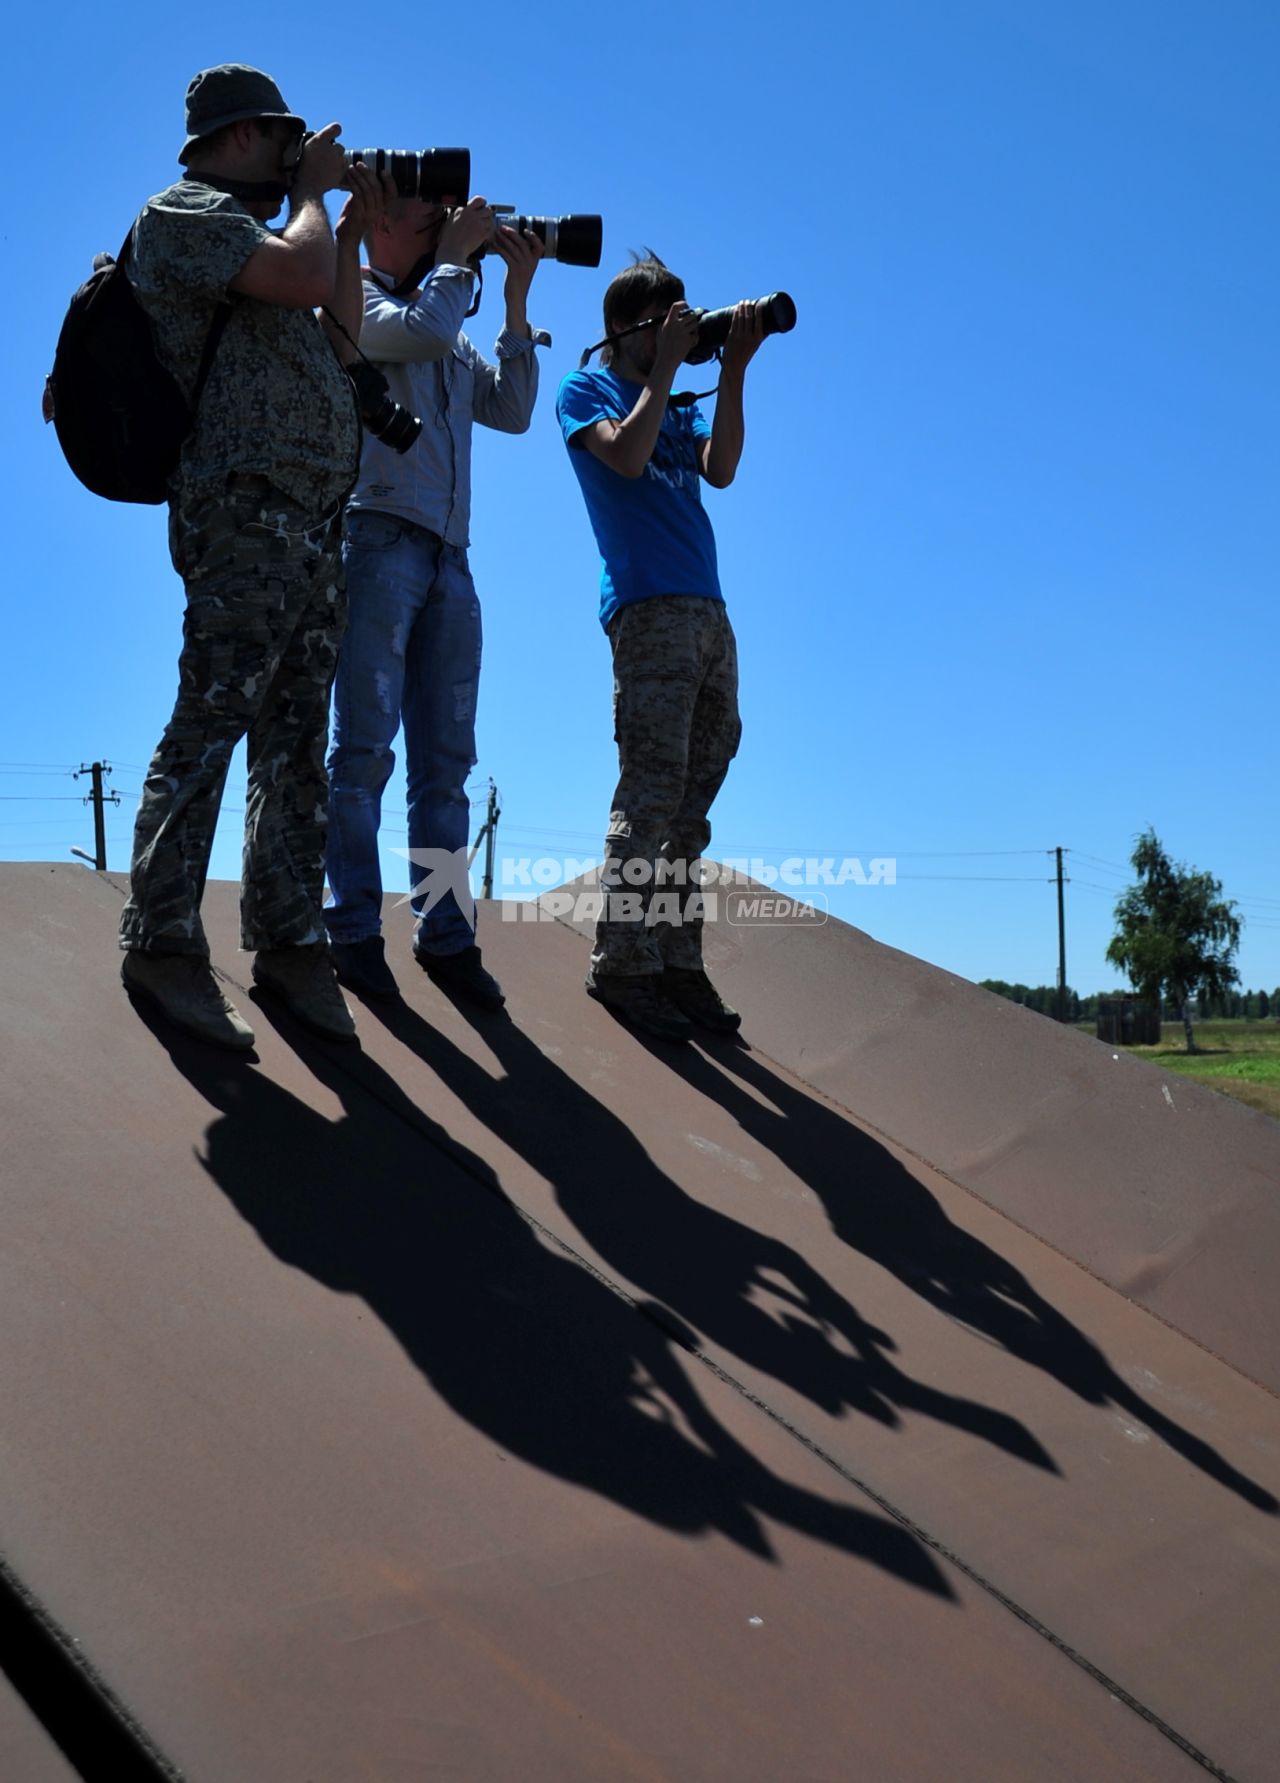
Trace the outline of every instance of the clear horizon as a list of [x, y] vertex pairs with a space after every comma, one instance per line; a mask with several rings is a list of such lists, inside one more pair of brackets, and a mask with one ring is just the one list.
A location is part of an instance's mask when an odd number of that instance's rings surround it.
[[[632, 249], [653, 245], [706, 307], [785, 288], [798, 303], [796, 331], [767, 341], [747, 377], [747, 447], [735, 486], [706, 494], [742, 660], [743, 747], [713, 813], [712, 857], [895, 859], [897, 884], [832, 887], [831, 914], [963, 977], [1049, 985], [1058, 966], [1053, 848], [1068, 848], [1067, 972], [1081, 995], [1123, 983], [1103, 959], [1134, 838], [1150, 825], [1174, 859], [1215, 875], [1246, 920], [1237, 963], [1245, 989], [1280, 986], [1280, 844], [1274, 824], [1272, 651], [1278, 551], [1275, 280], [1280, 14], [1259, 4], [1026, 9], [1009, 0], [901, 0], [773, 13], [712, 0], [660, 64], [653, 20], [553, 2], [522, 53], [529, 17], [504, 3], [485, 12], [468, 80], [439, 79], [430, 52], [399, 58], [333, 6], [265, 15], [237, 0], [210, 20], [137, 7], [129, 24], [85, 6], [15, 21], [10, 141], [35, 151], [55, 227], [7, 226], [4, 477], [16, 518], [0, 791], [0, 860], [58, 859], [94, 840], [71, 768], [106, 758], [123, 803], [107, 815], [108, 865], [126, 871], [133, 802], [172, 703], [183, 597], [167, 558], [164, 511], [113, 507], [79, 488], [38, 413], [65, 305], [100, 248], [116, 249], [143, 200], [175, 178], [185, 85], [197, 68], [232, 59], [264, 66], [313, 125], [339, 119], [347, 144], [470, 146], [475, 190], [530, 213], [601, 212], [606, 236], [599, 270], [546, 264], [533, 286], [532, 319], [552, 332], [531, 433], [514, 439], [476, 433], [472, 564], [486, 619], [475, 828], [490, 776], [501, 790], [500, 861], [595, 855], [614, 780], [608, 648], [596, 622], [598, 560], [553, 414], [555, 386], [598, 333], [601, 292]], [[236, 758], [212, 865], [214, 877], [237, 877], [244, 768]], [[403, 891], [403, 778], [387, 793], [384, 869], [388, 893]], [[501, 309], [494, 276], [468, 334], [490, 353]]]

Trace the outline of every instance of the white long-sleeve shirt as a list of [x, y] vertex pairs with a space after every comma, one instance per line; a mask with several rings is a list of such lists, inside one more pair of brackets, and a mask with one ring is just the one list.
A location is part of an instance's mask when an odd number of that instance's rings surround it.
[[474, 421], [502, 432], [519, 433], [528, 429], [538, 389], [538, 369], [534, 348], [549, 337], [536, 334], [533, 340], [504, 329], [496, 341], [496, 365], [484, 359], [460, 328], [474, 289], [470, 269], [444, 264], [431, 270], [418, 297], [396, 297], [366, 270], [360, 349], [386, 377], [392, 398], [422, 420], [422, 434], [405, 455], [365, 432], [358, 480], [348, 506], [353, 509], [370, 509], [411, 520], [459, 547], [469, 544], [471, 434]]

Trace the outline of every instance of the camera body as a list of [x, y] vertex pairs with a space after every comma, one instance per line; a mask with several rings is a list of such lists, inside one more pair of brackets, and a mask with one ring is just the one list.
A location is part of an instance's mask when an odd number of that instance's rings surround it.
[[402, 455], [412, 448], [422, 431], [422, 421], [391, 397], [386, 379], [370, 361], [362, 357], [345, 368], [355, 390], [362, 422], [370, 434]]
[[435, 203], [447, 202], [454, 206], [465, 204], [470, 196], [470, 151], [465, 148], [433, 148], [416, 151], [365, 148], [345, 150], [347, 168], [359, 160], [377, 177], [389, 172], [399, 196]]
[[[698, 309], [693, 312], [698, 320], [698, 336], [693, 349], [686, 355], [685, 362], [692, 364], [706, 363], [724, 345], [729, 333], [735, 306], [709, 311]], [[796, 325], [797, 313], [793, 299], [786, 292], [776, 292], [754, 300], [754, 307], [761, 318], [765, 335], [790, 331]]]

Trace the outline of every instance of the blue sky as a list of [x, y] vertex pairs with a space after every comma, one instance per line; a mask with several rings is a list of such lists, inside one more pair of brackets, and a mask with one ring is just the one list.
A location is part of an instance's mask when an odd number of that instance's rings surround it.
[[[1081, 991], [1116, 982], [1103, 957], [1134, 836], [1151, 824], [1175, 857], [1217, 874], [1248, 920], [1238, 962], [1246, 985], [1280, 985], [1280, 840], [1274, 819], [1277, 565], [1280, 561], [1276, 194], [1280, 186], [1280, 9], [1256, 0], [881, 0], [838, 7], [702, 4], [686, 13], [561, 3], [451, 13], [437, 49], [427, 14], [344, 7], [93, 10], [74, 3], [11, 23], [10, 189], [4, 233], [4, 484], [11, 512], [9, 630], [0, 739], [0, 859], [62, 859], [93, 836], [66, 769], [105, 756], [123, 800], [108, 822], [109, 864], [123, 870], [141, 773], [171, 709], [183, 597], [166, 555], [164, 511], [113, 507], [79, 488], [39, 418], [39, 396], [66, 301], [99, 248], [116, 249], [142, 200], [173, 178], [186, 82], [197, 68], [230, 59], [264, 66], [313, 125], [339, 119], [348, 145], [470, 145], [474, 190], [531, 212], [600, 211], [606, 222], [602, 268], [543, 267], [530, 310], [554, 335], [531, 433], [477, 438], [472, 562], [487, 622], [476, 789], [491, 775], [501, 790], [503, 855], [594, 855], [614, 781], [607, 646], [595, 620], [598, 559], [554, 420], [554, 385], [599, 334], [600, 294], [632, 249], [652, 244], [707, 307], [785, 287], [799, 305], [796, 332], [767, 342], [747, 378], [747, 449], [734, 487], [707, 493], [742, 659], [745, 742], [714, 812], [713, 855], [895, 857], [899, 883], [833, 892], [832, 910], [882, 940], [968, 977], [1052, 982], [1058, 953], [1051, 849], [1068, 847], [1068, 978]], [[237, 877], [243, 774], [234, 769], [213, 874]], [[487, 351], [500, 321], [496, 282], [470, 332]]]

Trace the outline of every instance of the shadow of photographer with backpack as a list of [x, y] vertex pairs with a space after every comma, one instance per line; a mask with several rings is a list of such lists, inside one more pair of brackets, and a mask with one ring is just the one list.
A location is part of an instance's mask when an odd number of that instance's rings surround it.
[[[322, 915], [327, 789], [324, 764], [330, 691], [346, 610], [340, 549], [342, 504], [357, 475], [361, 430], [353, 388], [314, 312], [323, 304], [356, 333], [361, 309], [359, 240], [381, 202], [379, 187], [360, 165], [348, 173], [336, 123], [309, 137], [270, 77], [248, 66], [228, 65], [202, 71], [187, 88], [184, 177], [144, 205], [114, 272], [128, 277], [116, 303], [136, 303], [149, 324], [156, 362], [175, 384], [184, 417], [180, 449], [163, 482], [170, 509], [170, 552], [187, 596], [176, 706], [147, 773], [135, 828], [129, 897], [120, 922], [124, 983], [184, 1030], [226, 1048], [252, 1047], [253, 1033], [214, 980], [199, 910], [227, 767], [235, 743], [248, 736], [248, 770], [241, 906], [241, 946], [256, 953], [254, 978], [310, 1028], [331, 1038], [353, 1038], [354, 1024], [334, 978]], [[60, 436], [74, 470], [88, 481], [67, 445], [61, 341], [52, 385]], [[324, 205], [324, 193], [346, 184], [352, 192], [334, 235]], [[288, 199], [288, 220], [279, 234], [265, 228]], [[124, 494], [124, 499], [158, 500], [159, 493]]]

